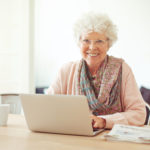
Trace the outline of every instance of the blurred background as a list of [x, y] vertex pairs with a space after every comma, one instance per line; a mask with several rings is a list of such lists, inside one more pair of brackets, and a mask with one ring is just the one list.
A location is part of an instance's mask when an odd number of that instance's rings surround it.
[[109, 54], [114, 56], [123, 58], [131, 67], [139, 87], [144, 86], [150, 89], [150, 35], [150, 0], [0, 0], [0, 93], [28, 93], [43, 92], [43, 89], [47, 88], [53, 81], [61, 65], [69, 61], [72, 61], [80, 59], [80, 54], [79, 49], [74, 41], [72, 28], [74, 23], [78, 16], [87, 11], [96, 11], [108, 14], [118, 28], [118, 40], [109, 51]]

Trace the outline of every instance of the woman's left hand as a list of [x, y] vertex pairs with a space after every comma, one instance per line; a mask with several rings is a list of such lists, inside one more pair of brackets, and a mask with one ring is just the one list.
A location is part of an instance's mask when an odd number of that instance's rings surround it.
[[94, 121], [92, 122], [93, 128], [101, 128], [99, 129], [104, 128], [105, 128], [106, 124], [106, 120], [104, 118], [98, 117], [94, 115], [91, 115], [91, 119]]

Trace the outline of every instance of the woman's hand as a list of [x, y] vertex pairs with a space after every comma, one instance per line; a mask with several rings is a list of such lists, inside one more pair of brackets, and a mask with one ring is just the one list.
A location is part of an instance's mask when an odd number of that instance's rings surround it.
[[94, 115], [91, 115], [91, 118], [93, 122], [92, 121], [93, 128], [99, 128], [102, 129], [100, 128], [105, 128], [106, 124], [106, 120], [104, 118], [98, 117]]

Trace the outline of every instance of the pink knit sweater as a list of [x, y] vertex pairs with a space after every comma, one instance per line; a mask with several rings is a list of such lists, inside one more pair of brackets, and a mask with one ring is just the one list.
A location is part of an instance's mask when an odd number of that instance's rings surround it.
[[[123, 106], [124, 112], [118, 113], [116, 113], [111, 115], [99, 116], [106, 119], [106, 128], [107, 128], [111, 129], [115, 123], [120, 124], [133, 125], [140, 126], [144, 124], [146, 116], [145, 102], [144, 101], [137, 86], [134, 76], [130, 67], [124, 62], [123, 61], [122, 68], [122, 81], [121, 98]], [[75, 71], [77, 70], [79, 63], [79, 61], [75, 62], [71, 62], [64, 65], [62, 67], [59, 72], [57, 77], [53, 84], [50, 86], [47, 92], [49, 93], [47, 94], [75, 94], [74, 91], [75, 86], [74, 82], [75, 76]]]

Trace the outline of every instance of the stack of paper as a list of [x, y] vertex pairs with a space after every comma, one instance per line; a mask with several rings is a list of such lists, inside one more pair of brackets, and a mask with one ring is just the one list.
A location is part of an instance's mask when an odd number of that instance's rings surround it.
[[138, 127], [134, 126], [124, 125], [116, 124], [112, 129], [106, 136], [105, 134], [105, 138], [108, 140], [117, 141], [126, 141], [130, 142], [143, 143], [150, 143], [150, 128], [142, 127]]

